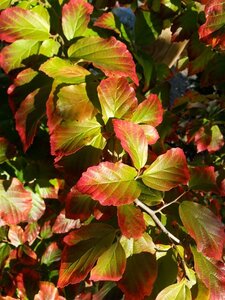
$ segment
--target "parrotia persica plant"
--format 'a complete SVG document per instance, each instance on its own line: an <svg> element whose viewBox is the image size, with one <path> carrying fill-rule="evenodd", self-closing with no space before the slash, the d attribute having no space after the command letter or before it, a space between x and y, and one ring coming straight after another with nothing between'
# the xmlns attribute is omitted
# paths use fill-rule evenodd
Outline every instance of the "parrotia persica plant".
<svg viewBox="0 0 225 300"><path fill-rule="evenodd" d="M0 299L57 300L67 299L124 300L225 300L224 229L225 208L223 201L225 194L224 146L225 120L225 6L223 0L160 0L137 1L35 0L0 0L0 31L1 48L0 57L1 75L0 91ZM181 80L187 85L179 93L179 85Z"/></svg>

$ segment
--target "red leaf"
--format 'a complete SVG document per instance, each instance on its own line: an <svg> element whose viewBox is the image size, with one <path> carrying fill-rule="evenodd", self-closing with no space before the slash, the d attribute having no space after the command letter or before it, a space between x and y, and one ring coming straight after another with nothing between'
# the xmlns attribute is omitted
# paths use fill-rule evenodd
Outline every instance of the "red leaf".
<svg viewBox="0 0 225 300"><path fill-rule="evenodd" d="M118 221L122 234L128 238L133 238L137 239L141 237L143 234L146 228L145 222L143 216L143 214L140 209L135 207L133 204L131 204L127 205L119 206L117 209Z"/></svg>
<svg viewBox="0 0 225 300"><path fill-rule="evenodd" d="M72 229L79 228L80 226L80 220L75 220L66 218L64 210L57 216L57 217L55 222L52 228L52 231L55 233L66 233Z"/></svg>
<svg viewBox="0 0 225 300"><path fill-rule="evenodd" d="M92 270L90 276L90 280L97 281L103 280L108 281L116 281L120 280L125 270L126 264L126 256L123 248L119 242L116 242L99 257L96 265Z"/></svg>
<svg viewBox="0 0 225 300"><path fill-rule="evenodd" d="M112 12L106 12L108 13L104 13L94 22L94 26L97 26L101 28L112 30L119 34L120 34L120 32L116 25L116 22L115 17Z"/></svg>
<svg viewBox="0 0 225 300"><path fill-rule="evenodd" d="M131 121L136 122L134 123L146 124L150 125L154 127L158 126L162 121L163 115L163 110L162 105L157 95L153 94L150 94L146 100L139 104L136 110L135 110L131 119Z"/></svg>
<svg viewBox="0 0 225 300"><path fill-rule="evenodd" d="M17 178L13 178L11 182L9 181L0 180L0 197L1 201L0 212L0 216L3 220L9 224L14 225L28 220L28 216L32 205L32 197L31 193L25 190L21 182Z"/></svg>
<svg viewBox="0 0 225 300"><path fill-rule="evenodd" d="M40 231L40 227L37 222L32 222L34 223L28 223L26 227L25 228L25 233L27 237L27 242L28 240L29 245L32 245L34 241L35 241L38 236Z"/></svg>
<svg viewBox="0 0 225 300"><path fill-rule="evenodd" d="M135 96L135 92L133 88L128 84L127 80L123 77L111 77L106 79L102 80L98 87L98 92L99 100L101 105L103 117L104 122L107 123L108 119L114 117L118 118L118 119L122 118L129 117L138 104L137 98Z"/></svg>
<svg viewBox="0 0 225 300"><path fill-rule="evenodd" d="M41 264L46 264L48 266L55 262L60 260L61 258L61 252L62 252L59 248L56 242L52 242L47 248L42 256L41 260Z"/></svg>
<svg viewBox="0 0 225 300"><path fill-rule="evenodd" d="M148 186L154 189L161 191L167 191L175 187L180 184L187 184L189 177L189 172L187 167L186 158L182 149L178 148L172 148L165 153L161 155L146 169L141 177L144 183Z"/></svg>
<svg viewBox="0 0 225 300"><path fill-rule="evenodd" d="M203 191L208 192L212 191L218 193L219 191L219 189L216 182L216 176L215 171L213 166L208 166L210 167L193 167L189 169L190 171L190 176L189 187L194 190L199 190Z"/></svg>
<svg viewBox="0 0 225 300"><path fill-rule="evenodd" d="M82 34L87 30L87 26L90 20L90 14L91 14L93 10L93 6L88 3L84 0L70 0L68 3L63 6L62 11L62 25L63 31L67 39L70 40L76 37L84 35Z"/></svg>
<svg viewBox="0 0 225 300"><path fill-rule="evenodd" d="M82 59L89 62L92 62L94 66L102 70L107 77L114 76L120 76L129 77L133 80L136 85L138 85L138 78L136 73L135 66L133 59L125 44L119 41L115 37L111 37L107 39L103 39L99 37L86 37L80 39L68 49L68 56L77 60Z"/></svg>
<svg viewBox="0 0 225 300"><path fill-rule="evenodd" d="M83 173L76 186L78 190L82 193L90 195L93 199L99 201L103 205L113 205L117 206L131 203L140 195L140 190L136 181L134 180L137 175L137 171L133 168L129 166L119 162L115 163L107 162L102 162L97 166L89 167L86 172Z"/></svg>
<svg viewBox="0 0 225 300"><path fill-rule="evenodd" d="M225 23L224 18L225 12L224 5L224 1L222 0L215 0L211 1L208 1L205 7L206 22L199 28L199 37L205 42L209 44L213 47L219 46L223 51L225 48L225 38L224 27Z"/></svg>
<svg viewBox="0 0 225 300"><path fill-rule="evenodd" d="M191 247L194 257L194 264L196 272L198 276L210 291L210 300L222 300L224 299L225 291L225 266L224 262L215 260L215 259L205 257L202 253L197 251L194 247Z"/></svg>
<svg viewBox="0 0 225 300"><path fill-rule="evenodd" d="M121 142L121 144L124 150L128 152L132 160L135 167L139 170L146 164L148 155L148 142L144 132L142 128L137 124L128 121L115 119L114 118L113 123L114 129L116 136Z"/></svg>
<svg viewBox="0 0 225 300"><path fill-rule="evenodd" d="M157 265L155 257L152 254L145 252L133 255L128 258L125 272L122 278L118 283L118 287L124 292L125 296L125 300L143 300L146 296L150 295L153 288L153 285L156 279L157 275Z"/></svg>
<svg viewBox="0 0 225 300"><path fill-rule="evenodd" d="M13 246L18 247L20 245L24 244L27 240L26 234L25 233L21 226L15 225L11 225L8 232L8 237L10 241Z"/></svg>
<svg viewBox="0 0 225 300"><path fill-rule="evenodd" d="M182 221L187 231L190 235L196 241L197 245L197 249L207 256L218 260L221 259L225 242L224 226L209 209L199 204L192 202L185 201L180 204L179 209L179 213Z"/></svg>
<svg viewBox="0 0 225 300"><path fill-rule="evenodd" d="M65 300L67 299L61 296L60 297L58 290L53 283L45 281L41 281L40 284L40 289L38 293L38 294L35 295L34 300Z"/></svg>
<svg viewBox="0 0 225 300"><path fill-rule="evenodd" d="M149 125L139 125L143 130L147 139L149 145L152 145L156 143L156 142L159 138L159 136L158 132L153 126Z"/></svg>

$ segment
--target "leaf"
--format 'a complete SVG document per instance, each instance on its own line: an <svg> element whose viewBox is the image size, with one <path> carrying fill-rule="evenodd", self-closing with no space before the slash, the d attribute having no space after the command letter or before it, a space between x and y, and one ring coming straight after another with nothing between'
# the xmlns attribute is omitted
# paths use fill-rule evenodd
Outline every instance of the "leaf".
<svg viewBox="0 0 225 300"><path fill-rule="evenodd" d="M134 204L130 204L128 205L123 205L118 207L117 209L118 223L121 230L122 234L128 238L133 238L137 239L141 237L143 234L146 228L145 222L144 220L142 211L138 208L133 205Z"/></svg>
<svg viewBox="0 0 225 300"><path fill-rule="evenodd" d="M221 149L224 145L224 137L220 130L219 126L217 125L213 125L211 128L211 141L207 149L210 152L208 153L212 153Z"/></svg>
<svg viewBox="0 0 225 300"><path fill-rule="evenodd" d="M139 186L141 189L141 195L139 196L139 200L143 202L147 205L149 206L153 206L158 205L163 203L164 194L162 192L155 190L149 188L140 182L139 181Z"/></svg>
<svg viewBox="0 0 225 300"><path fill-rule="evenodd" d="M47 264L45 265L49 266L53 263L59 261L61 258L61 252L62 252L59 248L56 242L51 242L51 243L46 249L44 253L41 258L41 264Z"/></svg>
<svg viewBox="0 0 225 300"><path fill-rule="evenodd" d="M223 300L225 293L225 266L224 262L215 260L216 259L206 257L202 253L197 251L194 247L191 247L192 252L194 256L194 264L196 272L198 276L209 290L210 290L210 300Z"/></svg>
<svg viewBox="0 0 225 300"><path fill-rule="evenodd" d="M153 126L149 125L139 125L143 130L146 137L149 145L152 145L156 143L159 138L159 136L158 132Z"/></svg>
<svg viewBox="0 0 225 300"><path fill-rule="evenodd" d="M23 245L26 241L26 235L24 231L21 226L15 225L11 225L8 232L8 238L13 246L18 247L19 245Z"/></svg>
<svg viewBox="0 0 225 300"><path fill-rule="evenodd" d="M128 84L127 80L123 77L111 77L106 79L102 80L98 87L98 93L99 99L101 106L103 118L104 122L107 123L108 119L114 117L119 119L129 117L134 109L136 109L138 103L136 98L134 89Z"/></svg>
<svg viewBox="0 0 225 300"><path fill-rule="evenodd" d="M15 116L16 124L16 128L20 136L23 146L24 152L26 152L29 147L33 142L36 133L39 125L42 118L45 114L45 106L46 102L49 92L49 87L42 87L41 89L37 89L31 93L24 99L19 108L16 112Z"/></svg>
<svg viewBox="0 0 225 300"><path fill-rule="evenodd" d="M78 240L75 240L74 246L66 246L63 251L61 259L61 265L59 275L58 287L62 288L69 284L73 284L78 283L84 280L95 264L98 258L109 248L113 241L115 237L115 231L111 226L110 230L109 227L106 235L105 230L101 232L97 231L93 231L94 227L91 226L94 224L89 224L91 225L83 230L81 226L81 229L77 231L80 236L78 236ZM70 238L66 237L65 240L67 242L73 238L72 235L76 238L76 232L69 235ZM90 232L89 236L86 236L81 233Z"/></svg>
<svg viewBox="0 0 225 300"><path fill-rule="evenodd" d="M154 127L158 126L162 121L163 115L163 110L162 105L157 95L153 94L150 94L147 99L142 102L138 106L135 110L131 119L134 123L146 124L150 125Z"/></svg>
<svg viewBox="0 0 225 300"><path fill-rule="evenodd" d="M12 70L22 67L24 67L23 61L30 56L37 54L39 50L40 44L38 41L28 40L19 40L3 48L0 54L0 65L3 70L7 73L11 71Z"/></svg>
<svg viewBox="0 0 225 300"><path fill-rule="evenodd" d="M69 61L58 57L53 57L48 60L40 66L39 70L40 70L50 77L54 78L60 82L66 83L77 84L82 83L86 81L86 76L90 74L91 73L79 65L73 64Z"/></svg>
<svg viewBox="0 0 225 300"><path fill-rule="evenodd" d="M6 222L11 225L15 225L21 222L27 221L30 210L32 206L32 197L31 193L25 190L21 182L17 179L13 177L12 181L8 181L0 180L0 199L1 203L0 210L0 217Z"/></svg>
<svg viewBox="0 0 225 300"><path fill-rule="evenodd" d="M38 236L40 231L40 227L37 222L31 222L33 223L28 223L25 228L25 232L29 245L32 245L34 241L35 241Z"/></svg>
<svg viewBox="0 0 225 300"><path fill-rule="evenodd" d="M187 231L196 242L198 251L200 251L207 256L218 260L221 259L224 245L225 241L224 226L209 209L199 204L192 202L185 201L180 204L179 209L179 213L182 221Z"/></svg>
<svg viewBox="0 0 225 300"><path fill-rule="evenodd" d="M189 168L190 174L190 178L189 185L190 189L195 190L199 190L207 192L213 191L214 192L219 192L219 189L216 182L216 176L215 171L213 166L210 166L206 167L195 167Z"/></svg>
<svg viewBox="0 0 225 300"><path fill-rule="evenodd" d="M124 249L126 254L126 257L129 257L133 255L134 254L138 254L144 252L148 252L152 254L155 254L155 245L152 240L151 236L147 233L143 233L143 235L139 238L129 238L129 240L126 236L122 235L120 239L120 242Z"/></svg>
<svg viewBox="0 0 225 300"><path fill-rule="evenodd" d="M72 229L81 227L80 226L80 220L76 220L70 219L65 217L65 210L61 211L59 215L58 215L54 224L52 227L52 231L55 233L65 233L71 230Z"/></svg>
<svg viewBox="0 0 225 300"><path fill-rule="evenodd" d="M5 9L9 7L11 3L11 0L1 0L0 6L0 10L1 10Z"/></svg>
<svg viewBox="0 0 225 300"><path fill-rule="evenodd" d="M173 148L169 150L164 154L160 155L144 172L140 177L141 177L145 185L149 186L151 188L161 191L168 191L173 188L180 184L186 184L189 179L189 172L187 166L186 159L182 149L178 148Z"/></svg>
<svg viewBox="0 0 225 300"><path fill-rule="evenodd" d="M5 261L8 257L10 253L11 248L10 247L8 243L0 243L0 267L3 268Z"/></svg>
<svg viewBox="0 0 225 300"><path fill-rule="evenodd" d="M103 280L107 281L116 281L120 280L125 270L126 264L126 258L125 253L123 248L119 242L115 242L117 243L112 244L110 248L109 248L98 258L96 266L91 270L90 276L90 280L97 281Z"/></svg>
<svg viewBox="0 0 225 300"><path fill-rule="evenodd" d="M205 10L206 22L202 25L200 27L198 31L199 33L199 38L203 41L210 45L214 48L214 47L219 46L223 51L225 48L225 44L224 39L225 35L224 28L225 23L224 18L225 13L224 8L224 4L223 0L215 0L213 1L209 1L206 3Z"/></svg>
<svg viewBox="0 0 225 300"><path fill-rule="evenodd" d="M59 295L58 289L55 287L54 283L45 281L41 281L40 284L40 289L38 293L34 296L34 300L65 300L67 299Z"/></svg>
<svg viewBox="0 0 225 300"><path fill-rule="evenodd" d="M157 276L157 265L156 261L155 256L146 252L144 252L139 254L135 254L129 257L127 260L126 268L122 278L118 283L118 287L120 288L125 295L125 299L134 300L143 300L145 296L150 295L154 284L154 282Z"/></svg>
<svg viewBox="0 0 225 300"><path fill-rule="evenodd" d="M127 49L126 45L112 37L107 39L103 39L99 37L86 37L80 39L74 44L69 47L68 52L68 56L74 59L78 60L82 59L89 62L92 62L94 66L102 70L107 77L114 76L120 76L129 77L133 80L136 85L138 85L138 80L135 69L135 65L132 57L130 53Z"/></svg>
<svg viewBox="0 0 225 300"><path fill-rule="evenodd" d="M49 38L50 25L45 19L35 12L17 7L6 8L1 14L0 17L0 39L10 43L20 39L43 41Z"/></svg>
<svg viewBox="0 0 225 300"><path fill-rule="evenodd" d="M139 170L143 167L144 167L147 161L148 155L148 142L144 132L142 128L137 124L127 121L123 120L113 119L113 125L116 136L119 139L124 150L129 153L135 167Z"/></svg>
<svg viewBox="0 0 225 300"><path fill-rule="evenodd" d="M190 300L192 299L191 292L187 285L186 284L185 280L183 280L178 283L176 283L167 287L159 293L156 299L157 300Z"/></svg>
<svg viewBox="0 0 225 300"><path fill-rule="evenodd" d="M13 146L8 140L3 137L0 137L0 164L1 164L14 156L16 151L15 150L14 144Z"/></svg>
<svg viewBox="0 0 225 300"><path fill-rule="evenodd" d="M32 194L32 206L30 211L29 214L28 218L29 222L31 222L38 221L44 213L46 208L45 202L44 201L38 194L31 192Z"/></svg>
<svg viewBox="0 0 225 300"><path fill-rule="evenodd" d="M120 30L117 27L117 21L113 13L111 12L106 12L108 13L104 13L94 22L94 26L95 26L106 29L112 30L119 34L120 34Z"/></svg>
<svg viewBox="0 0 225 300"><path fill-rule="evenodd" d="M88 24L90 20L90 14L91 14L93 10L93 6L83 0L70 0L68 3L63 6L62 11L62 26L63 32L68 40L70 40L76 37L82 36L86 30Z"/></svg>
<svg viewBox="0 0 225 300"><path fill-rule="evenodd" d="M103 205L113 205L118 206L131 203L139 196L140 190L138 186L136 181L134 180L137 175L137 171L133 168L129 166L119 162L115 163L107 162L102 162L97 166L89 167L86 172L83 173L76 186L81 193L90 195L93 199L99 201Z"/></svg>
<svg viewBox="0 0 225 300"><path fill-rule="evenodd" d="M44 41L43 41L40 47L39 52L38 54L43 55L49 57L51 57L58 54L59 48L61 47L60 43L56 41L53 39L48 39Z"/></svg>
<svg viewBox="0 0 225 300"><path fill-rule="evenodd" d="M63 156L71 155L76 152L83 147L87 145L91 145L96 148L102 149L105 145L105 140L101 133L101 126L94 117L93 119L81 122L75 121L66 121L55 127L51 135L51 151L52 155L56 155L59 159Z"/></svg>

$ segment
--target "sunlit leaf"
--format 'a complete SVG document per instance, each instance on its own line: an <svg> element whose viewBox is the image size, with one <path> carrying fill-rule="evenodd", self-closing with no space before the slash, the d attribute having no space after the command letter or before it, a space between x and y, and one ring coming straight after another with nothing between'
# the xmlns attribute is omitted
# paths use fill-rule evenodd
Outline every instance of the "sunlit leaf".
<svg viewBox="0 0 225 300"><path fill-rule="evenodd" d="M10 253L11 248L10 247L8 243L0 243L0 267L2 268L5 262L5 261L9 255Z"/></svg>
<svg viewBox="0 0 225 300"><path fill-rule="evenodd" d="M38 54L48 56L46 57L51 57L58 54L59 49L61 45L60 44L60 43L53 39L48 39L44 41L43 41L40 47L39 52Z"/></svg>
<svg viewBox="0 0 225 300"><path fill-rule="evenodd" d="M156 299L157 300L192 300L191 292L187 285L186 286L185 280L183 280L178 283L176 283L167 287L159 293Z"/></svg>
<svg viewBox="0 0 225 300"><path fill-rule="evenodd" d="M146 164L148 156L148 143L147 139L143 130L139 125L129 121L114 119L113 122L114 130L117 138L119 139L124 150L128 152L132 160L134 165L137 169L141 169Z"/></svg>
<svg viewBox="0 0 225 300"><path fill-rule="evenodd" d="M0 199L1 203L0 208L0 216L6 223L14 225L24 221L27 221L30 210L32 206L32 197L31 193L25 190L21 182L17 179L13 177L12 181L8 181L0 180Z"/></svg>
<svg viewBox="0 0 225 300"><path fill-rule="evenodd" d="M39 70L43 71L44 73L60 82L66 83L77 84L85 82L85 77L91 73L79 65L73 64L69 61L58 57L53 57L48 60L40 66Z"/></svg>
<svg viewBox="0 0 225 300"><path fill-rule="evenodd" d="M3 70L7 73L10 71L24 66L23 61L25 59L29 57L30 56L37 54L39 50L40 44L38 41L28 40L19 40L3 48L0 54L0 65Z"/></svg>
<svg viewBox="0 0 225 300"><path fill-rule="evenodd" d="M68 56L74 59L78 60L82 59L89 62L93 63L95 67L99 68L108 76L122 76L129 77L133 80L136 85L138 85L138 80L135 69L135 65L132 57L130 53L127 49L126 45L112 37L107 39L103 39L99 37L86 37L80 39L68 49Z"/></svg>
<svg viewBox="0 0 225 300"><path fill-rule="evenodd" d="M143 234L146 228L145 222L143 216L143 214L140 209L131 204L127 205L123 205L118 207L117 209L118 221L122 234L128 238L133 238L137 239L141 237Z"/></svg>
<svg viewBox="0 0 225 300"><path fill-rule="evenodd" d="M146 100L139 104L132 117L131 120L136 123L147 124L155 127L161 123L162 122L163 114L163 110L162 105L157 95L153 94L150 94Z"/></svg>
<svg viewBox="0 0 225 300"><path fill-rule="evenodd" d="M99 100L101 105L103 118L104 122L107 123L108 119L114 117L119 118L129 117L134 109L136 108L138 103L136 98L134 89L128 84L127 80L123 77L111 77L106 79L102 80L98 87L98 92Z"/></svg>
<svg viewBox="0 0 225 300"><path fill-rule="evenodd" d="M115 163L106 162L102 162L97 166L90 167L81 177L77 184L77 189L82 193L90 195L93 199L99 201L103 205L113 205L117 206L131 203L140 195L140 190L137 183L134 179L138 172L133 168L129 166L119 162Z"/></svg>
<svg viewBox="0 0 225 300"><path fill-rule="evenodd" d="M52 242L46 249L43 255L42 256L41 260L41 264L46 264L48 266L55 262L60 260L61 258L61 252L62 252L59 248L56 242Z"/></svg>
<svg viewBox="0 0 225 300"><path fill-rule="evenodd" d="M96 281L105 280L116 281L120 280L125 270L126 264L126 256L123 248L119 242L115 242L117 243L112 244L110 248L109 248L99 257L96 265L92 270L90 276L90 280Z"/></svg>
<svg viewBox="0 0 225 300"><path fill-rule="evenodd" d="M54 283L45 281L41 281L40 284L40 289L38 293L34 296L34 300L65 300L67 299L62 296L60 296L58 290L55 286Z"/></svg>
<svg viewBox="0 0 225 300"><path fill-rule="evenodd" d="M0 4L0 10L1 10L5 9L9 7L11 3L11 0L2 0Z"/></svg>
<svg viewBox="0 0 225 300"><path fill-rule="evenodd" d="M24 244L26 241L26 235L24 231L21 226L15 225L11 225L8 232L8 238L13 246L18 247L20 245Z"/></svg>
<svg viewBox="0 0 225 300"><path fill-rule="evenodd" d="M202 299L206 300L210 300L210 295L209 290L202 281L198 279L197 282L198 292L196 297L195 300L202 300Z"/></svg>
<svg viewBox="0 0 225 300"><path fill-rule="evenodd" d="M70 219L65 217L65 211L63 210L57 217L55 222L53 226L52 227L52 231L55 233L66 233L72 229L81 227L80 226L80 220L76 220Z"/></svg>
<svg viewBox="0 0 225 300"><path fill-rule="evenodd" d="M138 254L144 252L148 252L152 254L155 254L156 250L155 249L155 245L152 240L152 239L148 233L143 233L143 235L139 238L136 239L132 238L128 238L123 235L120 240L120 242L124 249L126 254L126 257L129 257L133 255L134 254Z"/></svg>
<svg viewBox="0 0 225 300"><path fill-rule="evenodd" d="M188 170L185 156L182 149L178 148L174 148L167 151L166 153L161 155L146 169L141 177L144 183L148 186L154 189L161 191L167 191L175 187L180 184L186 184L189 178L189 174Z"/></svg>
<svg viewBox="0 0 225 300"><path fill-rule="evenodd" d="M223 0L216 0L212 1L208 1L206 4L205 9L206 21L199 29L199 35L200 39L213 47L219 46L223 51L225 48L225 44L224 40L225 36L224 27L225 23L224 19L225 13L224 4Z"/></svg>
<svg viewBox="0 0 225 300"><path fill-rule="evenodd" d="M70 0L68 3L63 6L62 11L62 25L63 31L67 39L70 40L76 37L81 36L82 36L85 31L90 20L90 14L91 14L93 10L93 6L88 3L84 0Z"/></svg>
<svg viewBox="0 0 225 300"><path fill-rule="evenodd" d="M126 268L122 278L118 283L118 287L122 290L125 295L125 298L131 300L136 300L138 299L143 300L145 296L150 295L157 275L157 265L156 261L155 256L146 252L142 252L144 253L137 254L130 256L127 260Z"/></svg>
<svg viewBox="0 0 225 300"><path fill-rule="evenodd" d="M191 247L192 252L194 256L194 264L196 272L198 276L209 290L210 290L210 300L223 300L225 293L225 266L224 262L216 260L212 258L209 258L205 256L200 252L199 252L193 247Z"/></svg>
<svg viewBox="0 0 225 300"><path fill-rule="evenodd" d="M112 30L119 34L120 32L118 28L117 27L117 23L116 25L117 20L115 18L114 14L111 12L106 12L108 13L104 13L94 22L94 26L98 26L98 27L107 29Z"/></svg>
<svg viewBox="0 0 225 300"><path fill-rule="evenodd" d="M224 146L224 137L218 125L213 125L211 128L211 141L208 147L207 148L210 153L212 153L219 150L220 149Z"/></svg>
<svg viewBox="0 0 225 300"><path fill-rule="evenodd" d="M185 227L188 232L195 240L197 244L197 249L207 256L216 259L221 259L224 245L225 241L224 226L209 209L197 203L185 201L180 204L179 209L179 213L182 221Z"/></svg>
<svg viewBox="0 0 225 300"><path fill-rule="evenodd" d="M151 145L155 144L158 139L159 139L159 135L158 132L153 126L149 125L139 125L143 130L146 137L149 145Z"/></svg>
<svg viewBox="0 0 225 300"><path fill-rule="evenodd" d="M32 206L28 216L29 222L31 222L39 220L40 218L44 213L46 207L45 204L44 200L37 194L32 192Z"/></svg>
<svg viewBox="0 0 225 300"><path fill-rule="evenodd" d="M208 192L209 191L219 192L218 191L218 187L216 181L216 176L215 171L213 166L208 166L210 167L195 167L189 168L190 172L190 176L189 187L194 190L199 190Z"/></svg>
<svg viewBox="0 0 225 300"><path fill-rule="evenodd" d="M25 228L25 232L27 240L30 246L31 245L32 245L34 241L35 241L38 236L40 231L40 227L37 222L31 222L33 223L28 223Z"/></svg>
<svg viewBox="0 0 225 300"><path fill-rule="evenodd" d="M42 41L48 39L49 37L50 24L42 17L38 14L32 11L24 9L17 7L6 8L1 14L0 17L0 39L1 39L7 42L13 42L19 39L25 39Z"/></svg>

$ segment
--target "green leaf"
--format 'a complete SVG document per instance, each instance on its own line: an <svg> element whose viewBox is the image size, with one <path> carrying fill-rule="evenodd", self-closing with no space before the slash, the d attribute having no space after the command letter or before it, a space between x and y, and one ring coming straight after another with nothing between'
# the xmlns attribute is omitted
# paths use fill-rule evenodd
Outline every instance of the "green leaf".
<svg viewBox="0 0 225 300"><path fill-rule="evenodd" d="M7 141L4 137L0 137L0 164L1 164L14 156L15 152L15 147L8 142L10 141Z"/></svg>
<svg viewBox="0 0 225 300"><path fill-rule="evenodd" d="M0 243L0 267L1 269L4 265L5 261L9 255L10 253L10 249L11 251L9 244L7 243Z"/></svg>
<svg viewBox="0 0 225 300"><path fill-rule="evenodd" d="M121 230L122 234L128 238L136 238L134 239L140 238L143 234L146 228L145 222L144 220L142 211L138 208L133 205L134 204L130 204L128 205L124 205L117 207L118 223Z"/></svg>
<svg viewBox="0 0 225 300"><path fill-rule="evenodd" d="M90 276L90 280L96 281L105 280L116 281L120 280L125 270L126 264L126 256L123 248L120 243L121 242L117 242L113 244L112 244L110 248L109 248L99 257L96 265L92 270Z"/></svg>
<svg viewBox="0 0 225 300"><path fill-rule="evenodd" d="M115 31L116 33L120 34L120 30L116 27L118 27L117 24L118 20L117 20L112 12L106 12L108 13L104 13L94 22L94 26L98 26L98 27Z"/></svg>
<svg viewBox="0 0 225 300"><path fill-rule="evenodd" d="M88 3L84 0L70 0L68 3L63 6L62 11L62 26L63 32L68 40L70 40L76 37L82 36L86 30L88 24L90 20L90 14L91 14L93 10L93 6Z"/></svg>
<svg viewBox="0 0 225 300"><path fill-rule="evenodd" d="M43 71L46 75L55 79L60 82L66 83L77 84L84 83L86 80L86 76L91 74L91 73L79 65L73 64L69 61L58 57L53 57L48 60L40 66L39 70Z"/></svg>
<svg viewBox="0 0 225 300"><path fill-rule="evenodd" d="M206 300L210 300L210 295L209 290L204 284L201 280L198 279L197 284L197 291L198 289L197 295L195 299L196 300L202 300L202 299Z"/></svg>
<svg viewBox="0 0 225 300"><path fill-rule="evenodd" d="M224 227L221 221L207 208L197 203L185 201L180 204L179 209L179 213L182 221L186 229L193 239L194 238L197 244L197 249L209 257L216 259L221 259L225 240Z"/></svg>
<svg viewBox="0 0 225 300"><path fill-rule="evenodd" d="M138 104L134 89L128 84L127 80L123 77L111 77L106 79L102 80L98 87L98 93L99 99L101 106L103 118L104 122L107 123L108 119L114 117L119 119L129 117L136 108Z"/></svg>
<svg viewBox="0 0 225 300"><path fill-rule="evenodd" d="M157 265L156 261L155 256L147 252L143 252L143 253L131 255L127 260L126 268L122 278L118 283L118 286L122 291L127 299L131 300L144 299L144 297L150 295L157 275Z"/></svg>
<svg viewBox="0 0 225 300"><path fill-rule="evenodd" d="M190 290L187 286L186 284L186 280L182 280L181 282L171 285L167 287L162 291L159 294L156 299L157 300L192 300L192 298Z"/></svg>
<svg viewBox="0 0 225 300"><path fill-rule="evenodd" d="M43 41L49 38L50 25L45 19L35 12L17 7L6 8L1 14L0 21L0 39L10 43L20 39Z"/></svg>
<svg viewBox="0 0 225 300"><path fill-rule="evenodd" d="M141 195L139 196L139 200L143 202L147 205L149 206L153 206L158 205L163 203L164 193L163 193L160 191L154 190L144 185L143 183L139 182L139 186L141 189Z"/></svg>
<svg viewBox="0 0 225 300"><path fill-rule="evenodd" d="M92 62L94 66L100 69L108 76L120 76L129 77L133 80L136 85L138 85L138 79L136 74L135 65L132 57L130 53L127 49L126 45L112 37L107 39L103 39L99 37L86 37L80 39L74 44L69 47L68 52L68 56L76 60L80 60L81 59L85 61Z"/></svg>
<svg viewBox="0 0 225 300"><path fill-rule="evenodd" d="M43 41L40 47L39 52L40 55L44 55L48 57L51 57L58 54L59 49L61 45L56 41L52 39L48 39L44 41Z"/></svg>
<svg viewBox="0 0 225 300"><path fill-rule="evenodd" d="M144 131L139 125L129 121L114 119L113 121L113 125L116 136L119 139L124 150L129 153L130 156L135 167L139 170L143 167L144 167L147 161L148 155L148 141L145 135Z"/></svg>
<svg viewBox="0 0 225 300"><path fill-rule="evenodd" d="M0 180L0 199L1 203L0 210L0 217L6 222L11 225L14 225L28 220L28 216L32 205L32 198L31 193L25 190L21 182L17 179L13 177L12 181Z"/></svg>
<svg viewBox="0 0 225 300"><path fill-rule="evenodd" d="M186 184L189 178L189 174L188 170L185 156L182 149L178 148L174 148L169 150L164 154L160 155L144 172L140 177L143 181L145 185L149 186L151 188L161 191L167 191L175 187L180 184Z"/></svg>
<svg viewBox="0 0 225 300"><path fill-rule="evenodd" d="M40 46L40 44L38 41L28 40L18 40L11 44L11 45L4 47L0 54L0 64L3 70L7 73L10 71L24 66L23 61L25 59L32 55L37 54Z"/></svg>
<svg viewBox="0 0 225 300"><path fill-rule="evenodd" d="M1 0L0 6L0 10L6 9L6 8L10 7L11 1L13 0Z"/></svg>
<svg viewBox="0 0 225 300"><path fill-rule="evenodd" d="M223 299L225 294L225 266L224 262L209 258L205 256L200 252L199 252L194 248L196 247L191 247L192 252L194 256L194 264L196 272L198 276L209 290L210 290L210 300L216 300Z"/></svg>
<svg viewBox="0 0 225 300"><path fill-rule="evenodd" d="M115 163L107 162L103 162L98 165L88 168L86 172L83 173L82 176L77 183L77 188L81 193L90 195L93 199L99 201L103 205L113 205L118 206L131 203L139 196L140 190L136 181L134 180L137 175L137 171L133 168L129 166L119 162Z"/></svg>

